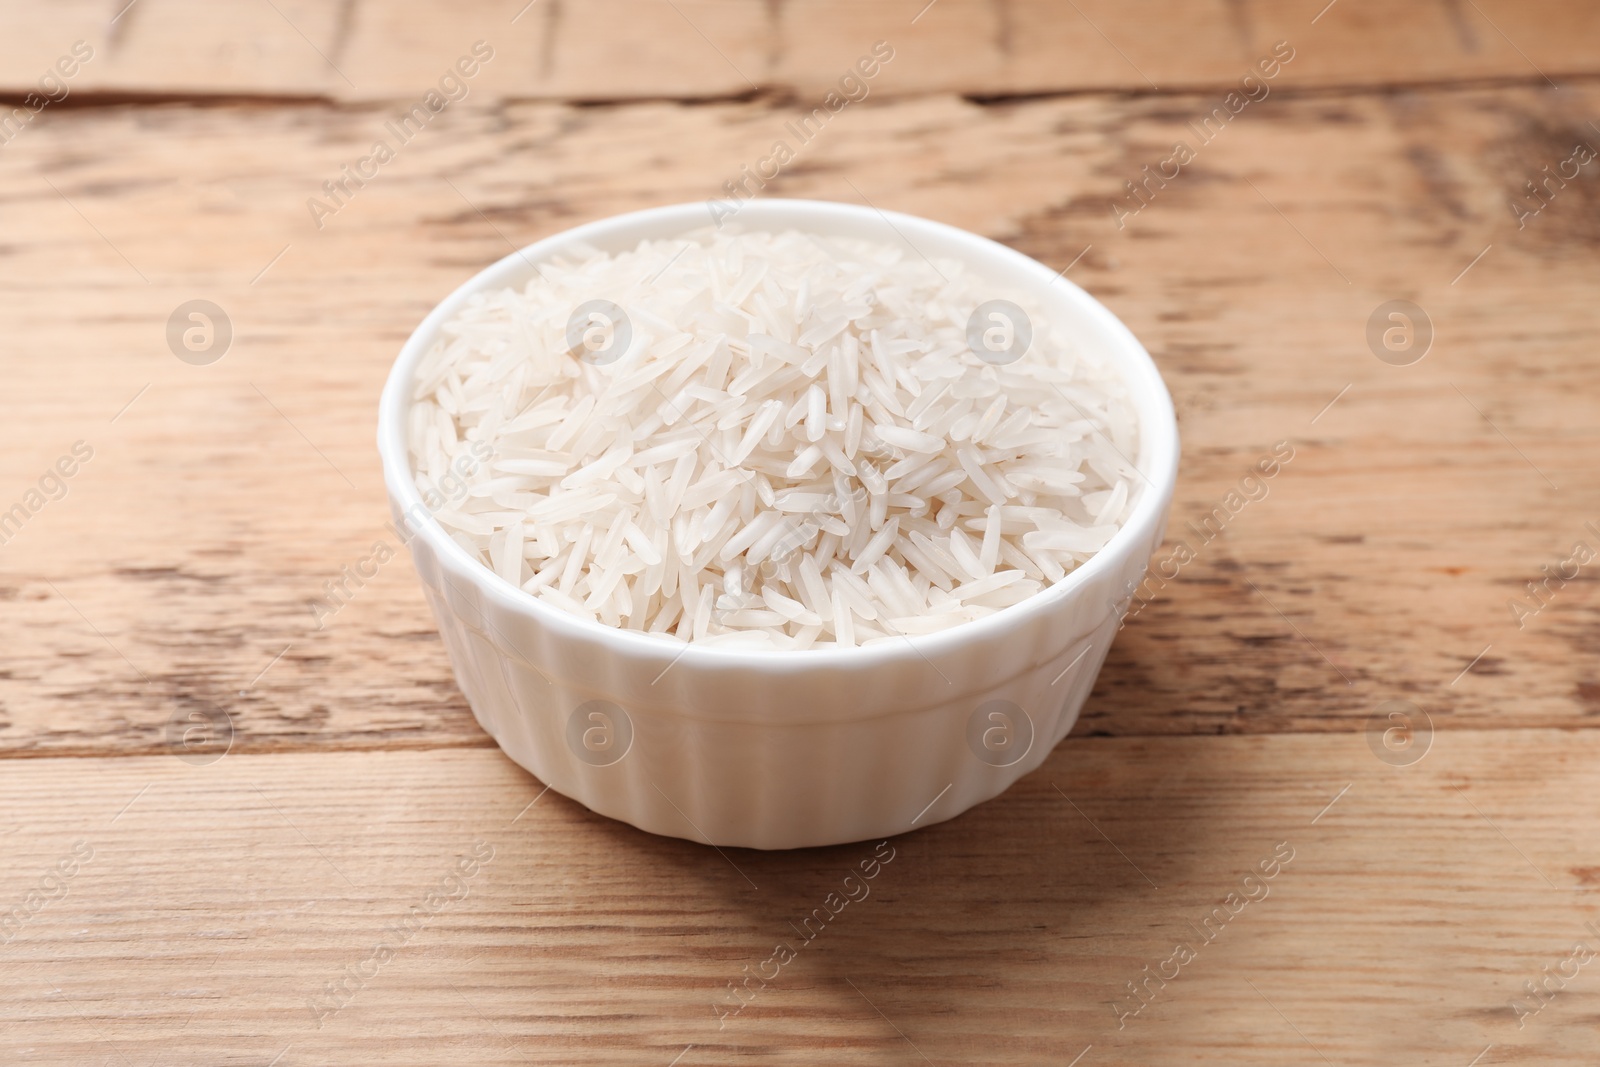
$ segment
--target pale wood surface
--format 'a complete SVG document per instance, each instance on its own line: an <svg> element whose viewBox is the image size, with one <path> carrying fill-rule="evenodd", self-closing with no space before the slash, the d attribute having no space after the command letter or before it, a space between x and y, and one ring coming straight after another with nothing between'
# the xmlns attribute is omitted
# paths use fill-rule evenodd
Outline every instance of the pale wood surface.
<svg viewBox="0 0 1600 1067"><path fill-rule="evenodd" d="M1428 1063L1592 1063L1598 977L1588 968L1521 1030L1508 1002L1594 933L1596 739L1600 635L1592 566L1519 630L1506 602L1600 526L1600 371L1594 357L1600 186L1593 163L1520 231L1506 201L1581 140L1600 147L1593 9L1468 0L1416 5L1322 4L1059 5L941 1L909 27L921 4L534 4L473 86L319 231L305 204L482 32L521 5L207 4L139 0L105 37L117 4L6 5L0 35L0 91L27 84L79 36L100 48L66 100L1 149L0 512L82 439L95 456L0 552L0 910L17 906L81 836L96 857L0 951L0 1060L81 1063L313 1063L564 1062L704 1062L1039 1062L1124 1063ZM398 345L431 305L481 265L559 228L627 209L713 196L878 37L895 41L897 57L767 191L908 210L988 234L1062 269L1122 315L1160 363L1179 408L1184 447L1171 544L1282 439L1296 458L1123 630L1073 738L1015 790L963 818L904 838L873 891L723 1031L708 1005L868 848L730 856L633 832L551 794L511 821L543 789L498 754L464 705L403 554L319 632L306 602L390 532L372 443L377 392ZM482 838L497 857L344 1011L317 1030L304 1003ZM1283 839L1298 857L1152 1005L1119 1032L1110 1002ZM1269 95L1203 146L1189 127L1280 37L1297 49ZM1367 350L1368 315L1397 297L1426 307L1438 334L1425 360L1393 368ZM1438 730L1423 762L1397 769L1374 758L1362 730L1379 703L1416 702ZM236 334L221 362L190 367L166 350L166 317L194 297L222 304ZM232 718L233 751L203 768L171 756L168 720L219 707ZM1195 161L1120 230L1109 205L1183 138Z"/></svg>
<svg viewBox="0 0 1600 1067"><path fill-rule="evenodd" d="M1424 84L1463 79L1565 79L1600 73L1600 9L1568 0L1433 0L1399 4L1381 0L1135 0L705 0L432 0L404 4L365 0L274 0L270 3L218 3L204 0L61 0L45 5L6 0L0 47L0 92L25 92L75 39L98 48L73 85L84 92L155 95L209 94L358 100L419 98L476 39L497 50L478 91L506 98L577 98L600 100L737 96L757 91L820 97L878 40L890 42L897 54L877 88L880 93L1028 94L1090 90L1180 90L1233 84L1282 39L1305 51L1292 82L1311 86Z"/></svg>
<svg viewBox="0 0 1600 1067"><path fill-rule="evenodd" d="M724 1027L711 1004L773 949L874 848L869 844L788 853L726 852L644 834L587 812L541 787L493 752L234 755L202 768L167 757L14 762L0 783L7 819L7 894L19 896L82 840L94 855L3 949L0 1039L19 1062L269 1064L374 1063L659 1063L724 1063L924 1063L1065 1064L1091 1044L1085 1065L1375 1063L1465 1064L1493 1043L1482 1063L1592 1064L1599 996L1588 968L1520 1030L1508 1002L1592 933L1600 844L1551 818L1552 810L1593 825L1600 738L1588 731L1450 731L1410 768L1382 766L1358 737L1071 739L1018 787L961 818L892 841L893 860ZM373 949L481 840L494 856L322 1026L305 1002ZM1207 945L1191 929L1285 841L1294 856ZM1120 1030L1112 1000L1131 1006L1124 984L1172 955L1175 942L1192 943L1197 956Z"/></svg>
<svg viewBox="0 0 1600 1067"><path fill-rule="evenodd" d="M840 115L776 191L889 205L977 229L1063 268L1092 245L1070 274L1124 316L1160 361L1178 403L1185 450L1171 533L1182 538L1278 440L1293 440L1297 457L1125 630L1079 729L1120 734L1350 728L1391 696L1416 700L1444 725L1582 725L1600 709L1593 652L1597 604L1588 570L1519 631L1507 603L1600 520L1592 301L1600 207L1593 176L1576 181L1520 233L1505 197L1581 133L1600 93L1527 88L1268 100L1246 111L1122 232L1108 210L1122 180L1163 153L1204 97L1045 101L984 108L943 96L887 103ZM372 442L377 391L401 340L434 301L511 245L614 211L704 196L762 148L787 112L764 104L597 109L525 104L445 114L318 232L304 200L368 144L382 112L174 106L63 111L2 150L7 247L0 269L15 295L1 467L12 500L79 437L97 456L0 554L14 627L0 744L13 753L151 751L173 706L225 702L246 746L486 744L453 686L408 562L394 561L319 633L307 602L389 532ZM1397 296L1421 301L1437 325L1433 352L1412 367L1389 367L1367 351L1363 330L1374 307ZM162 337L167 315L195 296L220 302L237 326L233 350L206 368L174 360ZM1473 673L1449 684L1489 644Z"/></svg>

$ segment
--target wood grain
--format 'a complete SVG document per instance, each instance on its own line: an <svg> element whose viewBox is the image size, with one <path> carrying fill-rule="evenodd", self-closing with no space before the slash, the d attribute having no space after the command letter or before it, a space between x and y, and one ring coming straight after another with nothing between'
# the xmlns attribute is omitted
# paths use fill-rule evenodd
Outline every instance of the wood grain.
<svg viewBox="0 0 1600 1067"><path fill-rule="evenodd" d="M170 757L13 761L0 781L6 860L0 906L11 908L44 882L46 896L0 949L0 1046L12 1062L354 1063L597 1064L821 1063L1066 1063L1091 1045L1083 1064L1186 1064L1467 1063L1493 1043L1485 1063L1590 1064L1599 994L1587 969L1521 1027L1509 1003L1592 934L1600 850L1590 835L1576 840L1552 812L1593 825L1600 737L1587 731L1452 731L1438 733L1432 751L1409 768L1382 765L1358 736L1068 740L1043 767L1000 798L956 819L889 842L892 857L772 980L725 1020L712 1008L816 907L875 849L873 843L778 854L717 850L629 830L543 789L496 752L233 755L199 768ZM1133 1016L1127 987L1184 942L1196 955ZM1231 891L1258 897L1203 937L1195 931ZM77 844L93 855L58 885L44 878ZM416 907L426 915L408 941L384 932ZM445 880L474 849L487 860L457 883ZM339 1011L324 989L355 968ZM394 945L393 959L368 964L378 943ZM1262 880L1273 853L1293 858Z"/></svg>
<svg viewBox="0 0 1600 1067"><path fill-rule="evenodd" d="M7 4L0 42L0 93L24 94L75 40L85 40L98 54L70 84L79 93L146 96L205 95L362 100L419 98L476 39L489 42L497 52L475 91L508 99L717 98L758 92L821 98L880 39L893 45L897 56L875 89L882 94L955 93L983 96L1091 91L1176 91L1232 86L1282 39L1303 51L1305 59L1289 78L1305 86L1374 86L1489 79L1550 79L1553 84L1600 72L1600 12L1571 0L1441 0L1401 5L1375 0L1339 0L1333 5L1287 0L1205 0L1201 2L1090 0L905 0L868 4L847 0L656 0L432 0L404 5L343 0L275 0L270 4L219 5L201 0L65 0L47 5Z"/></svg>
<svg viewBox="0 0 1600 1067"><path fill-rule="evenodd" d="M1032 101L985 107L946 97L877 102L843 113L767 193L862 201L931 216L994 236L1069 273L1126 319L1156 356L1178 402L1184 453L1169 545L1186 538L1198 555L1129 621L1078 729L1116 735L1347 729L1387 698L1413 699L1444 725L1587 726L1600 711L1592 570L1560 588L1521 626L1508 605L1600 523L1592 304L1600 199L1592 164L1520 231L1506 201L1585 136L1600 93L1527 88L1266 98L1204 146L1186 124L1215 101L1205 95ZM426 309L472 272L517 246L577 222L651 204L705 198L761 151L793 112L767 102L598 108L467 105L421 134L319 232L304 203L383 129L384 109L159 106L64 110L7 146L0 161L1 278L14 294L0 465L7 508L80 438L96 457L0 551L0 586L13 632L0 685L0 749L16 754L160 752L169 718L213 706L232 714L241 748L487 745L460 698L403 553L320 631L309 603L379 540L391 540L372 444L376 397L395 350ZM1406 368L1377 361L1364 340L1368 316L1395 297L1422 303L1438 334L1428 357ZM221 303L237 332L226 358L201 368L175 360L163 340L167 316L193 297ZM1206 545L1193 529L1280 440L1296 457ZM1119 230L1111 201L1186 136L1198 157Z"/></svg>
<svg viewBox="0 0 1600 1067"><path fill-rule="evenodd" d="M1600 366L1594 358L1600 162L1530 201L1526 186L1600 138L1600 12L1576 2L956 0L670 0L483 0L390 4L343 0L66 0L0 7L0 100L16 105L76 39L95 47L61 100L0 146L0 634L0 1062L125 1065L906 1063L1591 1065L1600 1011L1594 965L1559 984L1580 941L1599 950L1597 564L1510 609L1583 541L1600 551ZM403 552L320 628L309 602L390 532L373 442L377 393L397 348L431 306L481 266L556 230L628 209L720 196L879 39L895 56L762 195L834 198L923 214L995 237L1063 271L1122 316L1156 356L1178 406L1184 453L1166 549L1194 549L1176 577L1144 587L1074 734L1016 788L974 811L887 843L894 859L736 1014L734 992L874 851L874 843L775 855L646 836L547 791L495 750L465 707ZM496 49L469 88L319 229L307 207L479 38ZM1394 367L1368 348L1368 318L1397 298L1421 304L1435 332L1425 359ZM190 366L167 348L168 316L194 298L222 306L234 338L217 363ZM1424 756L1403 766L1377 757L1371 716L1397 698L1430 725ZM1281 39L1295 56L1218 134L1195 128ZM176 758L182 728L212 721L232 747L214 763ZM1283 441L1294 457L1260 487L1241 480ZM1182 141L1195 157L1129 198ZM1174 978L1158 979L1181 942L1195 952Z"/></svg>

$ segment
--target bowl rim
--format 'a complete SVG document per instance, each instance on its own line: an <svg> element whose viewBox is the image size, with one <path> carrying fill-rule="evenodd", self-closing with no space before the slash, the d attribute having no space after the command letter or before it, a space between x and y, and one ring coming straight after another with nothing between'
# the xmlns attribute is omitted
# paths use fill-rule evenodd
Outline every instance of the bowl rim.
<svg viewBox="0 0 1600 1067"><path fill-rule="evenodd" d="M1001 243L945 223L907 214L833 201L765 198L738 204L739 227L744 230L806 228L795 216L835 223L823 236L841 229L889 226L901 243L915 249L908 231L960 246L973 266L1001 263L1044 282L1039 300L1047 305L1059 300L1095 322L1112 341L1108 355L1127 383L1139 430L1139 451L1133 464L1146 482L1133 511L1105 546L1058 582L994 614L931 633L847 648L767 649L697 644L591 621L549 605L507 581L470 554L447 533L423 501L410 465L406 432L415 367L434 342L442 325L473 295L494 288L523 285L538 263L580 242L602 249L632 248L642 239L664 239L663 226L685 233L703 229L715 220L708 201L673 204L613 215L554 233L511 253L474 274L434 307L409 335L390 370L380 397L377 444L389 501L412 531L406 545L422 538L444 569L465 579L499 607L530 618L565 639L601 643L623 653L693 669L775 670L858 669L933 658L962 646L998 638L1069 601L1148 539L1153 553L1175 485L1179 451L1176 419L1171 397L1152 357L1117 315L1059 272Z"/></svg>

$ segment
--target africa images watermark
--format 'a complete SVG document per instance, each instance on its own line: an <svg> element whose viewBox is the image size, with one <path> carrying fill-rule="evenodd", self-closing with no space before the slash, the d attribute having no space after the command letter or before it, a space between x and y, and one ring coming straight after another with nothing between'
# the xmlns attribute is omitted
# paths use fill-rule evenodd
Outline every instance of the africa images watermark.
<svg viewBox="0 0 1600 1067"><path fill-rule="evenodd" d="M459 857L452 870L440 880L436 887L424 894L419 902L410 906L404 917L384 928L382 935L369 954L357 963L345 966L337 979L327 981L320 996L314 995L306 998L306 1006L320 1029L329 1018L347 1006L362 989L446 906L466 899L470 892L469 880L477 876L495 856L493 844L480 840L475 843L470 853Z"/></svg>
<svg viewBox="0 0 1600 1067"><path fill-rule="evenodd" d="M71 92L67 81L79 73L81 66L94 58L94 48L81 39L73 43L69 53L59 57L54 64L38 78L35 89L24 96L23 107L14 108L7 114L0 115L0 146L7 145L34 122L39 114L52 104L64 101Z"/></svg>
<svg viewBox="0 0 1600 1067"><path fill-rule="evenodd" d="M724 1028L728 1019L741 1013L770 982L776 981L785 967L853 902L863 901L871 894L869 883L896 857L896 850L885 840L877 844L871 857L859 861L856 869L843 876L840 889L828 892L820 905L800 920L800 926L789 923L798 936L798 946L779 940L768 957L756 964L753 972L750 964L744 964L742 981L730 980L727 984L728 993L719 1001L712 1001L711 1007L719 1022L719 1029Z"/></svg>
<svg viewBox="0 0 1600 1067"><path fill-rule="evenodd" d="M1221 535L1228 523L1242 513L1249 503L1266 499L1270 492L1270 483L1296 455L1293 444L1286 439L1274 445L1271 453L1260 458L1231 490L1197 522L1189 520L1186 527L1195 535L1195 548L1186 538L1181 538L1162 559L1154 563L1138 578L1127 579L1121 591L1120 600L1128 605L1119 627L1124 626L1165 589L1168 582L1176 580L1184 566L1199 558L1199 551ZM1112 603L1113 613L1122 614L1123 603Z"/></svg>
<svg viewBox="0 0 1600 1067"><path fill-rule="evenodd" d="M1229 923L1251 903L1265 900L1270 894L1270 883L1295 857L1296 851L1288 841L1276 845L1272 854L1259 862L1251 872L1241 877L1239 890L1228 892L1221 903L1211 908L1198 925L1190 921L1188 925L1196 934L1196 942L1181 941L1176 944L1171 954L1152 969L1147 963L1137 979L1125 982L1133 1007L1112 999L1110 1006L1117 1018L1119 1029L1125 1028L1127 1020L1138 1015L1155 1000L1166 984L1179 978L1184 969L1197 959L1200 950L1218 938Z"/></svg>
<svg viewBox="0 0 1600 1067"><path fill-rule="evenodd" d="M739 177L722 183L728 198L707 200L706 204L713 223L719 228L740 211L744 203L755 198L768 182L776 179L834 118L852 103L864 101L870 93L870 81L896 56L893 47L886 41L874 42L870 54L863 56L837 80L838 89L827 91L820 106L801 116L784 124L785 137L774 140L768 154L753 165L746 164L741 167ZM796 143L792 148L789 142L791 136Z"/></svg>
<svg viewBox="0 0 1600 1067"><path fill-rule="evenodd" d="M456 457L436 485L424 476L418 476L417 486L422 499L397 521L385 524L404 547L415 535L413 524L421 518L462 502L469 494L468 478L493 457L493 447L486 441L474 441ZM378 539L373 542L367 554L353 564L342 565L338 576L323 582L323 597L309 599L308 605L319 630L353 600L356 593L377 576L381 567L397 555L397 549L386 540Z"/></svg>
<svg viewBox="0 0 1600 1067"><path fill-rule="evenodd" d="M1228 92L1221 102L1197 120L1191 119L1187 124L1196 136L1198 147L1209 144L1252 103L1264 101L1271 91L1267 81L1278 76L1283 66L1292 61L1297 53L1285 39L1274 44L1270 55L1258 60L1254 70L1244 75L1238 90ZM1147 164L1141 169L1142 179L1125 181L1127 192L1122 201L1111 201L1110 209L1118 230L1124 229L1128 219L1138 214L1154 200L1158 193L1182 174L1182 168L1197 159L1198 151L1182 139L1174 144L1168 156L1157 163L1154 170Z"/></svg>
<svg viewBox="0 0 1600 1067"><path fill-rule="evenodd" d="M69 493L68 481L79 472L81 467L94 457L94 449L86 441L78 440L72 446L70 452L61 456L38 479L36 488L29 488L18 501L0 513L0 546L4 546L19 534L24 525L51 502L64 499Z"/></svg>
<svg viewBox="0 0 1600 1067"><path fill-rule="evenodd" d="M1586 142L1576 143L1570 154L1555 165L1555 174L1547 163L1542 169L1542 176L1535 176L1540 180L1529 179L1525 181L1526 192L1522 200L1508 199L1508 207L1518 222L1518 230L1524 229L1530 220L1542 213L1545 208L1551 205L1568 181L1578 179L1582 167L1593 161L1597 154L1595 148Z"/></svg>
<svg viewBox="0 0 1600 1067"><path fill-rule="evenodd" d="M93 859L95 851L92 845L81 839L74 843L69 854L61 858L54 867L47 870L16 905L0 914L0 945L8 944L30 920L49 904L60 900L66 896L68 884L79 872L82 866Z"/></svg>
<svg viewBox="0 0 1600 1067"><path fill-rule="evenodd" d="M1565 957L1557 963L1542 966L1538 980L1525 980L1522 986L1527 998L1522 1000L1514 998L1509 1001L1509 1007L1516 1017L1519 1029L1524 1028L1529 1019L1539 1014L1569 983L1578 977L1581 969L1596 958L1596 952L1585 942L1575 942ZM1591 919L1585 923L1585 928L1592 934L1600 936L1600 927Z"/></svg>
<svg viewBox="0 0 1600 1067"><path fill-rule="evenodd" d="M494 56L494 48L480 39L472 45L470 55L463 55L438 79L437 88L428 90L422 99L398 116L385 122L383 126L384 136L374 141L369 153L341 166L337 176L324 182L322 187L326 201L313 196L307 199L308 210L318 230L324 229L326 218L338 214L368 182L377 177L381 167L395 159L399 149L414 139L431 121L451 104L465 99L470 91L469 83Z"/></svg>
<svg viewBox="0 0 1600 1067"><path fill-rule="evenodd" d="M1578 579L1584 566L1594 561L1600 553L1586 541L1576 541L1565 559L1558 560L1555 564L1545 564L1541 567L1542 581L1526 581L1525 586L1526 599L1508 598L1507 605L1519 630L1525 628L1527 620L1540 614L1567 584ZM1600 543L1600 528L1592 521L1585 523L1584 529Z"/></svg>

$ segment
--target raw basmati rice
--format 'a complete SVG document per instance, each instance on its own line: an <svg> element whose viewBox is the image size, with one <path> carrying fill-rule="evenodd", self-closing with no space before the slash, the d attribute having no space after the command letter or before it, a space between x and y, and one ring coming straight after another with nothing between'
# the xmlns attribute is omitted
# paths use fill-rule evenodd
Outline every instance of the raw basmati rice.
<svg viewBox="0 0 1600 1067"><path fill-rule="evenodd" d="M419 365L408 430L413 471L423 484L437 484L468 449L491 458L471 471L465 497L435 515L454 540L501 577L561 611L668 639L786 649L851 646L941 630L1003 610L1055 583L1106 544L1138 499L1136 418L1121 377L1047 319L1033 293L1000 293L957 260L930 261L891 245L786 232L731 234L706 231L610 255L591 250L542 265L524 289L474 294ZM1033 334L1020 359L998 363L969 347L968 318L998 295L1024 308ZM573 312L611 302L598 318Z"/></svg>

